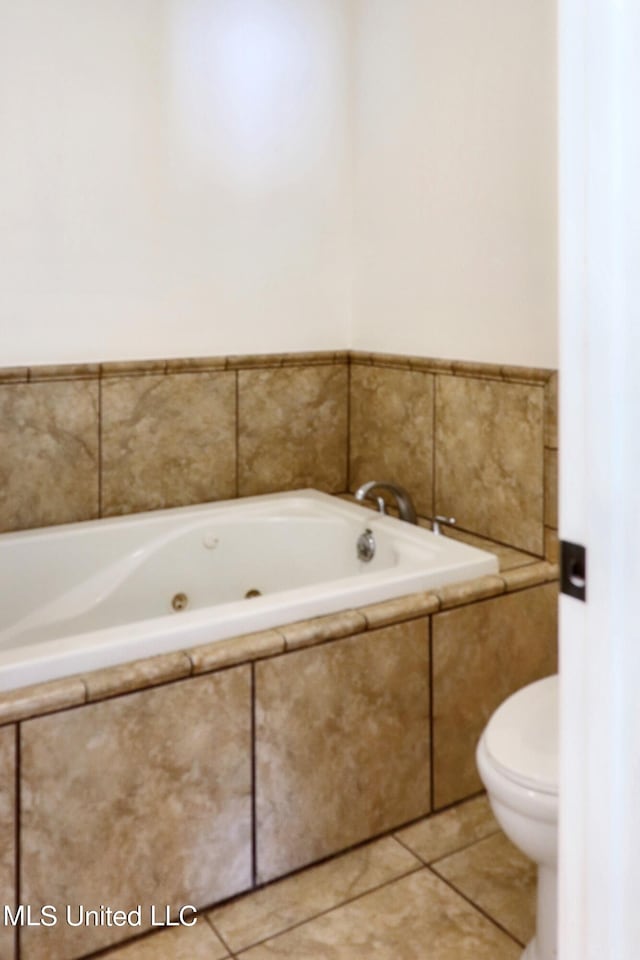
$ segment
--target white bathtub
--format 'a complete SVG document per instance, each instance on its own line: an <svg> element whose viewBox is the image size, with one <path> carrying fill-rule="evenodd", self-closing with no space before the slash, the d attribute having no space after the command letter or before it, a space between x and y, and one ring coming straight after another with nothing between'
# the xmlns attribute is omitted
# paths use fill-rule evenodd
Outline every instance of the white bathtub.
<svg viewBox="0 0 640 960"><path fill-rule="evenodd" d="M215 641L495 572L498 568L496 556L311 489L0 535L0 691ZM357 539L367 527L373 532L377 548L370 562L357 559ZM259 591L261 596L245 599L248 591Z"/></svg>

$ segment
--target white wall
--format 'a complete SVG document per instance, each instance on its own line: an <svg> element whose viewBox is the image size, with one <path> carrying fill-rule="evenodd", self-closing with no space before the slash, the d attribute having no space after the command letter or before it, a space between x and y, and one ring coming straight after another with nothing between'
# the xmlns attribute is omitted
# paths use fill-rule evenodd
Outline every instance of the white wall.
<svg viewBox="0 0 640 960"><path fill-rule="evenodd" d="M555 365L555 0L55 0L0 0L0 365L272 351L356 348L513 363Z"/></svg>
<svg viewBox="0 0 640 960"><path fill-rule="evenodd" d="M334 349L348 347L350 191L348 93L349 5L337 0L0 0L0 365L289 350Z"/></svg>
<svg viewBox="0 0 640 960"><path fill-rule="evenodd" d="M355 187L355 260L353 344L356 348L471 360L556 366L556 177L555 0L357 0Z"/></svg>

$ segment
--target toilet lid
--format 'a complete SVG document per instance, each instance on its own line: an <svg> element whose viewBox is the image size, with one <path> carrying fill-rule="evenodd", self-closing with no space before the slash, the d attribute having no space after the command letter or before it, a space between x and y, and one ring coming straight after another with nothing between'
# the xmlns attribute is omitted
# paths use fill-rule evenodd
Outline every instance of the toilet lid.
<svg viewBox="0 0 640 960"><path fill-rule="evenodd" d="M531 684L512 695L494 712L485 731L485 745L492 760L505 776L518 783L537 791L556 794L558 790L558 735L557 674Z"/></svg>

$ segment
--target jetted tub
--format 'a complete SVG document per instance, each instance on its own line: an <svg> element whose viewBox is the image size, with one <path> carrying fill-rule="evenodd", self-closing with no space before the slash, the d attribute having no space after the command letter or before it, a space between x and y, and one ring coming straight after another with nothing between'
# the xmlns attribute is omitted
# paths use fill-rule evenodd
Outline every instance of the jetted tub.
<svg viewBox="0 0 640 960"><path fill-rule="evenodd" d="M498 558L484 551L314 490L303 490L0 535L0 691L75 674L342 610L496 572ZM358 558L357 540L367 528L374 534L375 554L369 562Z"/></svg>

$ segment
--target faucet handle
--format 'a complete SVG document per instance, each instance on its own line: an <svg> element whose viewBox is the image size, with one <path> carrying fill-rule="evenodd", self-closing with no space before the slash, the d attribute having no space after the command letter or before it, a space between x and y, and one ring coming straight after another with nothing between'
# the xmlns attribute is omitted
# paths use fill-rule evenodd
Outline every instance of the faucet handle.
<svg viewBox="0 0 640 960"><path fill-rule="evenodd" d="M447 517L443 515L436 515L432 521L432 529L433 533L438 535L442 533L441 532L440 526L442 523L452 526L456 524L456 517Z"/></svg>

